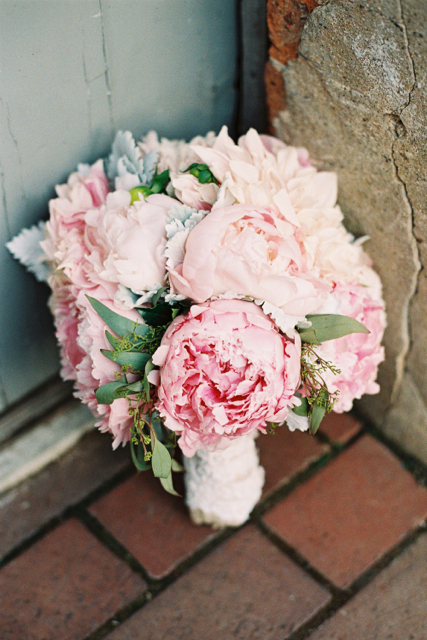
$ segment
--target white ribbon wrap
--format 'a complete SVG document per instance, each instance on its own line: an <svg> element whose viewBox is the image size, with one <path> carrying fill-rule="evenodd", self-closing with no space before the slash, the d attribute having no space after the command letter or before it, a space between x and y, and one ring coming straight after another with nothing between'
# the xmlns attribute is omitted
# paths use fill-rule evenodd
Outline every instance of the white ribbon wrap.
<svg viewBox="0 0 427 640"><path fill-rule="evenodd" d="M255 443L256 431L231 441L227 449L212 452L206 451L199 451L191 458L184 457L186 494L186 503L189 509L192 520L197 524L209 524L216 528L227 526L239 526L247 520L253 508L261 496L265 473L259 462L258 454Z"/></svg>

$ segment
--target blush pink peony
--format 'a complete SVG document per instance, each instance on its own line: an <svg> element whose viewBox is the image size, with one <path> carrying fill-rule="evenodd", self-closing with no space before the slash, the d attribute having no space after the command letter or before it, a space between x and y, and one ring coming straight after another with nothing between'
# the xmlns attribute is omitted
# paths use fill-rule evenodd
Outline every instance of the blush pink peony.
<svg viewBox="0 0 427 640"><path fill-rule="evenodd" d="M277 216L269 210L251 205L243 204L214 209L190 231L186 242L183 262L169 273L170 283L176 291L200 303L213 297L231 293L269 302L291 316L304 316L314 310L322 304L332 286L317 278L315 272L310 271L304 246L300 239L299 228Z"/></svg>
<svg viewBox="0 0 427 640"><path fill-rule="evenodd" d="M92 282L104 284L109 282L129 288L137 294L142 294L149 288L157 284L164 284L166 260L164 256L166 241L166 233L165 229L169 210L177 201L165 195L151 195L145 200L139 200L130 206L131 196L127 191L118 191L108 196L106 204L96 209L88 211L85 217L85 243L88 250L87 259L93 268Z"/></svg>
<svg viewBox="0 0 427 640"><path fill-rule="evenodd" d="M153 356L153 362L160 367L157 407L167 427L181 435L179 444L185 455L192 456L198 448L213 449L226 446L227 441L255 430L265 432L267 421L283 422L294 403L294 394L300 381L300 342L297 333L292 341L279 333L275 325L256 304L237 300L219 300L203 305L192 306L187 317L181 316L175 319L166 332L158 349Z"/></svg>
<svg viewBox="0 0 427 640"><path fill-rule="evenodd" d="M363 394L377 394L380 386L375 382L378 370L378 366L384 359L384 349L381 342L386 325L385 307L382 299L371 296L368 288L355 283L336 284L330 297L325 306L325 312L330 312L348 316L358 319L371 333L354 333L335 340L327 341L314 349L324 360L332 362L342 373L335 375L328 371L323 376L330 392L339 391L338 401L334 406L334 411L339 413L351 410L354 399L360 399ZM372 277L378 278L373 272Z"/></svg>

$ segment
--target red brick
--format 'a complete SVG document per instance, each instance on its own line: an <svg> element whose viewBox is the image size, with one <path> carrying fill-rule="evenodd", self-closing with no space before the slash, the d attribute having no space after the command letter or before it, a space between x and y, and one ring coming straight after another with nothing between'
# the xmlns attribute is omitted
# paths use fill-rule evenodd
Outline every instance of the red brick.
<svg viewBox="0 0 427 640"><path fill-rule="evenodd" d="M31 535L46 522L62 513L66 508L78 502L113 476L130 465L130 457L128 449L122 449L112 452L110 436L95 431L86 435L77 445L58 460L44 469L38 474L22 483L2 496L0 500L0 557L4 555L20 542Z"/></svg>
<svg viewBox="0 0 427 640"><path fill-rule="evenodd" d="M92 505L90 510L102 523L135 557L154 578L162 577L171 571L181 562L215 534L210 527L193 525L190 519L183 498L173 496L165 492L156 478L149 471L134 476ZM175 473L174 481L178 491L179 477Z"/></svg>
<svg viewBox="0 0 427 640"><path fill-rule="evenodd" d="M395 545L411 530L419 525L427 515L427 490L417 485L411 475L402 468L399 461L381 443L366 435L278 504L264 516L265 523L288 543L298 550L310 563L338 586L347 587L389 549Z"/></svg>
<svg viewBox="0 0 427 640"><path fill-rule="evenodd" d="M310 636L310 640L341 640L345 639L394 640L425 640L427 636L427 573L426 569L427 547L427 537L425 534L378 576L373 582L350 601L332 618Z"/></svg>
<svg viewBox="0 0 427 640"><path fill-rule="evenodd" d="M266 472L266 478L263 492L263 496L289 481L295 474L304 470L312 462L329 450L327 446L320 444L318 440L307 433L297 431L292 432L286 427L279 427L274 434L260 435L256 441L260 454L260 461Z"/></svg>
<svg viewBox="0 0 427 640"><path fill-rule="evenodd" d="M0 571L0 597L2 605L0 611L1 640L81 640L96 629L146 588L144 581L137 574L133 574L127 565L120 561L76 520L71 520L56 529Z"/></svg>
<svg viewBox="0 0 427 640"><path fill-rule="evenodd" d="M326 415L320 426L320 432L326 435L330 441L342 444L346 444L350 440L358 433L359 433L362 427L361 423L352 416L346 413L340 414L333 412Z"/></svg>
<svg viewBox="0 0 427 640"><path fill-rule="evenodd" d="M274 68L270 61L267 61L265 68L264 78L265 82L268 117L270 123L286 106L284 81L280 72Z"/></svg>
<svg viewBox="0 0 427 640"><path fill-rule="evenodd" d="M272 45L269 52L270 56L274 58L283 64L296 57L298 52L298 47L305 21L308 15L319 3L315 0L267 0L267 20L269 32L269 37Z"/></svg>
<svg viewBox="0 0 427 640"><path fill-rule="evenodd" d="M329 594L283 554L252 526L247 526L228 540L156 598L108 636L108 640L282 640L329 600Z"/></svg>

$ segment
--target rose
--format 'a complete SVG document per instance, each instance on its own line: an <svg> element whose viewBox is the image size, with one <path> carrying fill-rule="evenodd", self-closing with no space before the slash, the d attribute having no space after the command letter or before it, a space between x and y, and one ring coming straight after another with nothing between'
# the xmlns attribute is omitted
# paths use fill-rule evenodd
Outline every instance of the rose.
<svg viewBox="0 0 427 640"><path fill-rule="evenodd" d="M214 209L190 231L185 246L183 262L170 271L170 282L175 290L199 303L228 292L269 302L291 316L304 316L319 307L323 302L331 286L318 278L310 271L299 228L267 209L247 204L241 204L228 207Z"/></svg>
<svg viewBox="0 0 427 640"><path fill-rule="evenodd" d="M255 430L265 432L267 421L281 422L285 420L289 407L293 406L300 377L300 340L296 332L293 341L279 333L275 325L256 304L237 300L219 300L206 304L192 306L187 317L180 316L174 320L167 330L158 349L153 356L153 363L160 367L160 375L150 374L150 380L158 384L158 410L168 428L181 435L179 444L186 456L192 456L198 448L213 449L225 447L228 441Z"/></svg>

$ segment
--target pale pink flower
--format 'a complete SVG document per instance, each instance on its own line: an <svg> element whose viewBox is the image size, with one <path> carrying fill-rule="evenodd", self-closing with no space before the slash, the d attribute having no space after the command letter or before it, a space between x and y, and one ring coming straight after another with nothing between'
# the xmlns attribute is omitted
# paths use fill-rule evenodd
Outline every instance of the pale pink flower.
<svg viewBox="0 0 427 640"><path fill-rule="evenodd" d="M335 375L328 371L323 376L330 392L338 390L340 394L333 411L339 412L350 411L354 399L359 399L364 394L376 394L379 390L379 385L375 382L377 375L379 363L384 360L384 349L381 342L386 325L386 320L384 302L380 299L372 297L368 289L356 283L343 283L335 286L323 311L336 313L354 318L361 322L371 333L356 333L334 340L327 341L314 349L324 360L332 362L342 373ZM330 310L325 307L330 305Z"/></svg>
<svg viewBox="0 0 427 640"><path fill-rule="evenodd" d="M214 209L191 230L186 241L184 261L169 273L170 281L175 290L197 302L201 302L231 292L235 294L269 302L291 316L303 316L311 312L321 305L331 287L316 277L316 273L309 271L304 247L298 227L282 219L267 209L243 204Z"/></svg>
<svg viewBox="0 0 427 640"><path fill-rule="evenodd" d="M157 407L167 427L181 435L179 444L185 455L192 456L198 448L215 449L226 445L228 441L255 430L265 432L267 421L284 421L295 400L294 394L299 384L300 374L300 341L296 332L293 341L279 333L275 325L256 304L237 300L219 300L206 304L192 306L187 317L179 316L170 324L152 361L160 367L159 401Z"/></svg>
<svg viewBox="0 0 427 640"><path fill-rule="evenodd" d="M239 139L237 145L228 135L227 128L223 127L211 148L191 143L191 148L199 158L199 162L206 163L220 184L225 183L225 187L237 203L248 203L263 207L273 207L287 219L295 223L297 211L307 206L314 207L334 206L336 200L337 190L336 174L326 172L318 172L310 164L306 150L288 146L276 139L268 136L261 136L253 129Z"/></svg>
<svg viewBox="0 0 427 640"><path fill-rule="evenodd" d="M75 172L70 175L67 183L55 187L59 197L51 200L49 204L50 218L46 225L46 238L41 245L48 259L53 263L53 267L64 269L67 276L80 263L85 252L83 237L85 226L85 212L92 208L98 207L105 202L109 190L108 182L103 169L103 162L100 160L87 170L80 172Z"/></svg>
<svg viewBox="0 0 427 640"><path fill-rule="evenodd" d="M88 211L85 217L85 244L87 248L87 260L92 266L91 281L99 284L110 283L127 287L137 294L141 294L156 284L164 284L166 260L164 254L166 243L166 233L165 229L169 209L177 202L167 195L151 195L145 200L138 200L130 207L131 195L125 191L117 191L107 197L107 203L99 208Z"/></svg>
<svg viewBox="0 0 427 640"><path fill-rule="evenodd" d="M205 146L210 147L214 144L216 137L214 133L210 131L205 137L197 136L188 143L183 140L170 140L166 138L159 139L156 131L150 131L142 140L138 145L144 156L153 151L157 152L159 156L157 171L160 173L167 169L178 176L180 172L188 168L188 166L195 162L200 162L197 154L192 150L191 145Z"/></svg>

